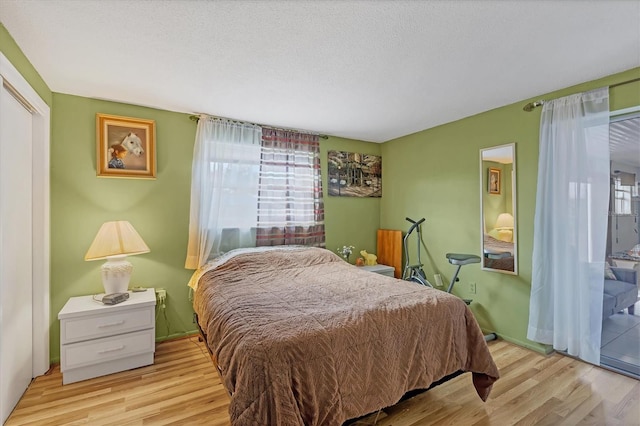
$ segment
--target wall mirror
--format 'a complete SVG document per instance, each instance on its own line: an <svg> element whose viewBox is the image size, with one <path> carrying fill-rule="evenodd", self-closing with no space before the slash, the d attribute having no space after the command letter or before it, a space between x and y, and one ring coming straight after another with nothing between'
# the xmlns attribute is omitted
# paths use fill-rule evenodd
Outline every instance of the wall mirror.
<svg viewBox="0 0 640 426"><path fill-rule="evenodd" d="M517 227L516 204L516 168L515 143L480 149L481 235L482 269L492 271L517 275Z"/></svg>

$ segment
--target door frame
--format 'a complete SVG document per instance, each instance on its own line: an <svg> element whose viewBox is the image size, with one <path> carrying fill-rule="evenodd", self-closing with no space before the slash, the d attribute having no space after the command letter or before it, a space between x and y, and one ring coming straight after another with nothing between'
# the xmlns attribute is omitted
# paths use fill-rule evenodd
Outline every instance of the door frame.
<svg viewBox="0 0 640 426"><path fill-rule="evenodd" d="M33 309L33 326L32 341L33 355L32 370L33 378L46 373L50 367L49 339L50 321L50 108L6 57L0 51L0 85L9 85L10 91L18 94L20 102L32 111L33 163L33 262L32 269L33 291L32 295ZM0 96L5 96L6 91L0 90Z"/></svg>

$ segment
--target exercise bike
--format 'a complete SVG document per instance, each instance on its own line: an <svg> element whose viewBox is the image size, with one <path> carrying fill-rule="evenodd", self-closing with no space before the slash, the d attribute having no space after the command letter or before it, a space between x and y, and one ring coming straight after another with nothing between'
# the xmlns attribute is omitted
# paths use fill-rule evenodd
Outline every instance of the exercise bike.
<svg viewBox="0 0 640 426"><path fill-rule="evenodd" d="M403 272L403 280L413 281L432 288L434 286L429 282L423 269L423 265L420 258L421 230L420 226L425 220L425 218L415 221L407 217L406 220L412 223L403 240L403 243L405 255L405 266ZM409 237L414 230L417 232L417 264L410 264L410 260L408 246Z"/></svg>
<svg viewBox="0 0 640 426"><path fill-rule="evenodd" d="M403 240L403 244L405 253L405 265L403 275L404 280L412 281L425 286L434 287L427 278L423 268L423 264L421 261L421 225L425 220L425 218L415 221L407 217L405 219L412 224L406 234ZM457 266L457 268L446 291L450 294L455 283L459 281L458 275L462 266L474 263L478 263L482 260L479 256L470 254L448 253L445 255L450 264ZM417 235L417 257L418 263L411 265L408 247L410 236L415 231ZM472 302L468 299L463 299L468 304Z"/></svg>
<svg viewBox="0 0 640 426"><path fill-rule="evenodd" d="M412 281L422 285L435 288L426 277L420 257L421 247L421 225L425 220L425 218L415 221L407 217L405 219L412 224L406 234L403 240L403 244L405 253L405 266L403 272L403 280ZM481 257L471 254L447 253L446 257L449 263L457 267L455 272L448 286L446 292L451 294L455 283L459 281L458 275L462 266L475 263L481 263ZM411 264L408 248L409 237L416 230L417 238L417 264ZM485 334L485 341L493 340L497 337L495 333ZM470 299L462 299L468 306L473 301Z"/></svg>

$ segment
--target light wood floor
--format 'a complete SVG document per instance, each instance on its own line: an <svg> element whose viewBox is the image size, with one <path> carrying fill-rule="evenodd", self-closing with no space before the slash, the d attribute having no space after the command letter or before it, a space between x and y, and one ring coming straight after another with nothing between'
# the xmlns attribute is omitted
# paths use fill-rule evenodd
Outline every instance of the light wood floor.
<svg viewBox="0 0 640 426"><path fill-rule="evenodd" d="M640 425L640 382L636 380L556 354L547 357L502 341L493 341L489 346L503 377L495 384L489 400L485 404L475 395L470 374L466 374L420 395L358 421L356 425L511 425ZM34 380L9 419L6 425L168 425L228 425L228 399L202 343L193 337L157 344L155 365L63 386L59 370L56 366L50 373Z"/></svg>

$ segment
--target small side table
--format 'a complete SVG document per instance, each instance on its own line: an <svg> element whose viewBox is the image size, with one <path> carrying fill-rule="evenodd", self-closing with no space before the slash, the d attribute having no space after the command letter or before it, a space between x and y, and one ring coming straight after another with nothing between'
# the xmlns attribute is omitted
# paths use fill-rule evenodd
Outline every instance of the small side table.
<svg viewBox="0 0 640 426"><path fill-rule="evenodd" d="M387 276L394 277L394 274L395 268L390 266L379 264L376 265L366 266L359 267L370 272L376 273Z"/></svg>
<svg viewBox="0 0 640 426"><path fill-rule="evenodd" d="M105 305L89 296L73 297L69 299L58 315L60 322L60 341L61 371L63 375L63 384L66 384L153 364L155 348L155 290L151 288L143 292L132 292L127 301L114 305Z"/></svg>

